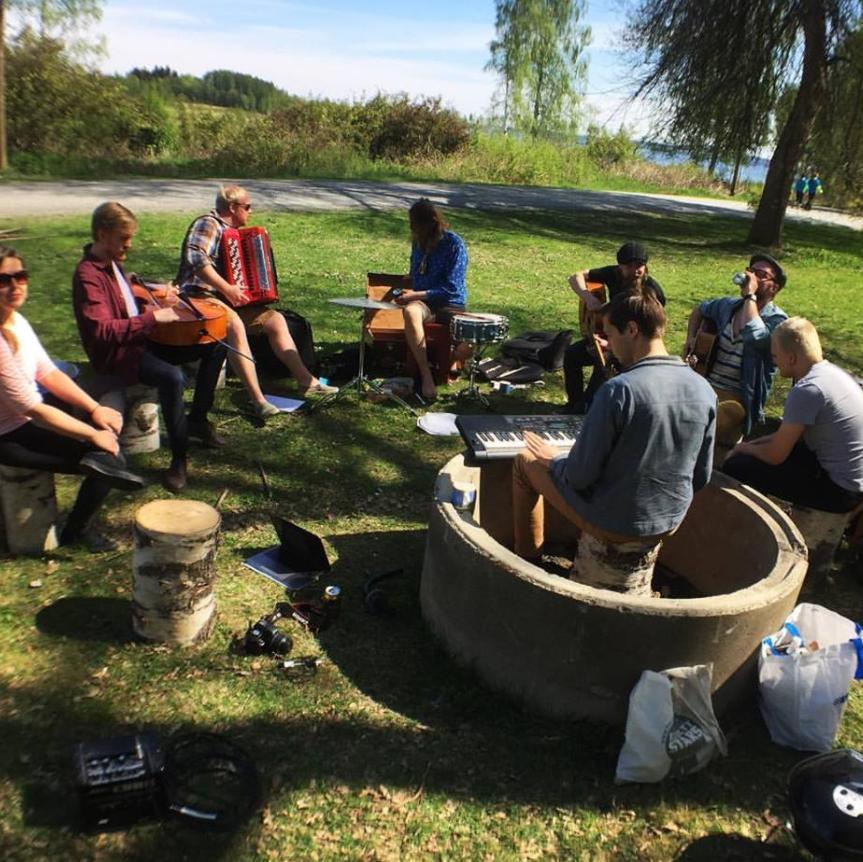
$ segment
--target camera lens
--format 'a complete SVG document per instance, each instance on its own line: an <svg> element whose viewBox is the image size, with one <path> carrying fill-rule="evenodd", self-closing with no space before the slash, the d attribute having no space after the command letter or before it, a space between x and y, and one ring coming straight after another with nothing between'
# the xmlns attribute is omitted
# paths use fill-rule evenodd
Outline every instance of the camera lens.
<svg viewBox="0 0 863 862"><path fill-rule="evenodd" d="M291 651L293 644L291 637L287 634L278 630L274 630L270 642L270 648L273 653L279 655L286 655Z"/></svg>
<svg viewBox="0 0 863 862"><path fill-rule="evenodd" d="M248 629L245 636L244 645L245 651L251 655L261 655L265 650L265 640L260 627L256 624Z"/></svg>

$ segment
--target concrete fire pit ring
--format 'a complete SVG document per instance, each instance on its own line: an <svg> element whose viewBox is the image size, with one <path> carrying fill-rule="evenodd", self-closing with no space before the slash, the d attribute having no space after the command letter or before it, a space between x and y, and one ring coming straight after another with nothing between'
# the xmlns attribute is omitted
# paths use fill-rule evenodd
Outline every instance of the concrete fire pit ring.
<svg viewBox="0 0 863 862"><path fill-rule="evenodd" d="M691 583L703 598L657 598L629 596L592 588L552 574L516 556L506 545L511 543L510 462L493 462L480 468L466 466L461 454L450 460L438 474L428 533L420 593L423 616L455 660L472 669L490 687L508 694L538 713L561 719L590 718L618 724L625 720L629 694L642 671L712 662L714 699L718 712L755 693L754 664L760 639L780 626L795 603L807 570L806 545L792 521L766 497L720 473L696 497L682 526L663 544L658 563ZM473 482L479 489L474 512L457 511L450 502L452 482ZM572 528L547 509L547 538Z"/></svg>

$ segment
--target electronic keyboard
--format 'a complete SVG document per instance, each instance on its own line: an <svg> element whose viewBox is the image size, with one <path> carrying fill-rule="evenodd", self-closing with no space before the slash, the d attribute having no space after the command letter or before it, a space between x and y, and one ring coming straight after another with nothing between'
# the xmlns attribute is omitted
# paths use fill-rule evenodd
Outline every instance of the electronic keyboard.
<svg viewBox="0 0 863 862"><path fill-rule="evenodd" d="M525 431L532 431L562 454L568 452L574 444L582 427L583 417L566 415L525 415L515 416L493 415L465 415L456 417L456 425L474 460L481 461L512 458L525 448L523 436Z"/></svg>

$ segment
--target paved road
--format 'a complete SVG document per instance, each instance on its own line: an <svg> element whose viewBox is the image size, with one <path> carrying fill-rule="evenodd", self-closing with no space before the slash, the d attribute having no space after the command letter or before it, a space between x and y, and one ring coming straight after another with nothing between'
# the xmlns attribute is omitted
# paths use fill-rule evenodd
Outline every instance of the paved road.
<svg viewBox="0 0 863 862"><path fill-rule="evenodd" d="M298 180L247 180L242 183L252 194L258 210L324 211L351 209L381 210L405 207L422 194L449 208L492 209L540 209L594 211L638 210L643 212L685 215L716 214L749 217L752 213L742 202L636 193L587 191L567 189L485 185L467 185ZM12 182L0 184L0 218L17 220L38 216L88 214L104 200L120 200L137 213L175 211L197 213L210 208L218 180L198 180L127 179L123 180L43 182ZM789 208L787 218L842 225L863 231L863 218L825 210L807 212Z"/></svg>

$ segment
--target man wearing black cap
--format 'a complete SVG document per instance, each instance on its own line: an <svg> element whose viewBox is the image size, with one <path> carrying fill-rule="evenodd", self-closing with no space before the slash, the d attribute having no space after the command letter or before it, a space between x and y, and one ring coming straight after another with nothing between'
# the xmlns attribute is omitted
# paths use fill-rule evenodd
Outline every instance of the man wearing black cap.
<svg viewBox="0 0 863 862"><path fill-rule="evenodd" d="M717 419L717 446L727 446L735 444L741 434L748 434L754 425L764 420L764 410L776 368L771 356L770 339L772 331L787 318L787 314L773 302L776 295L786 284L787 276L777 261L768 254L759 252L752 256L742 279L734 278L740 287L740 297L723 297L702 302L693 309L689 319L684 355L688 361L694 351L696 335L703 322L708 321L717 335L717 343L706 377L716 391L719 404Z"/></svg>
<svg viewBox="0 0 863 862"><path fill-rule="evenodd" d="M617 264L579 272L569 278L569 285L579 297L588 313L596 312L603 304L587 287L587 282L603 284L608 292L607 301L611 301L615 296L643 286L651 290L662 305L666 305L666 297L659 283L647 273L648 252L641 243L630 241L622 245L617 253ZM564 376L567 401L565 412L575 414L583 414L592 401L596 391L605 379L605 370L597 354L593 339L582 339L569 347L564 356ZM594 367L586 393L584 392L583 367Z"/></svg>

